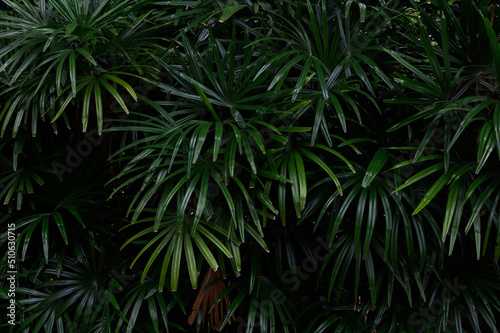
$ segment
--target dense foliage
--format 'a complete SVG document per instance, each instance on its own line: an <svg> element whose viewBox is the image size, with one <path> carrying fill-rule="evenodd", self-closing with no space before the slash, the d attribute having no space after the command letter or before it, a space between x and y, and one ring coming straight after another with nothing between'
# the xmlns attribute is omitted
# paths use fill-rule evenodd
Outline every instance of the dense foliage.
<svg viewBox="0 0 500 333"><path fill-rule="evenodd" d="M0 13L0 191L0 245L6 249L10 224L16 224L16 325L0 324L4 332L253 332L498 332L500 313L500 44L500 10L496 1L364 1L342 0L278 1L26 0L4 0ZM2 311L7 309L8 270L6 250L0 268Z"/></svg>

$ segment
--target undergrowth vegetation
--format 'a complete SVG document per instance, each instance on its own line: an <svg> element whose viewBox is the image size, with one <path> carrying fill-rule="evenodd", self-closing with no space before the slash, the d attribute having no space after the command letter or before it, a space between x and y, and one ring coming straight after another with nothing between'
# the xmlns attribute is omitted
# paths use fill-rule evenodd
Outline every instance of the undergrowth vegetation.
<svg viewBox="0 0 500 333"><path fill-rule="evenodd" d="M16 237L16 323L10 326L2 317L2 332L333 332L498 332L500 313L500 44L500 12L497 1L374 1L366 0L254 1L50 0L4 1L0 13L0 149L0 245L6 249L13 223ZM7 309L9 269L6 250L0 265L2 312Z"/></svg>

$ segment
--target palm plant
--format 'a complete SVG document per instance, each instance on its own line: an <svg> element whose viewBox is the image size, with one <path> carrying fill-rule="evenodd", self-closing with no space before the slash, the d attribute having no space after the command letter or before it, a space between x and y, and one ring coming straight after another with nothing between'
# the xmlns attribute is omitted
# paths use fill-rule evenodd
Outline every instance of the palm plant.
<svg viewBox="0 0 500 333"><path fill-rule="evenodd" d="M36 136L39 119L43 121L48 115L55 132L59 131L55 121L62 115L67 127L74 126L75 115L69 116L65 110L70 103L80 103L76 116L82 119L81 130L86 131L88 124L92 100L95 101L94 111L100 135L105 111L107 113L114 99L126 113L128 108L118 89L125 89L133 98L138 99L131 84L136 78L144 79L147 72L155 73L150 61L151 54L157 51L158 39L148 36L150 13L145 13L136 17L136 11L145 5L144 1L95 1L71 2L52 0L33 3L29 1L21 3L6 1L11 10L2 13L2 38L5 44L1 50L2 93L4 97L1 136L3 137L8 127L15 137L22 122ZM126 44L135 46L125 48Z"/></svg>
<svg viewBox="0 0 500 333"><path fill-rule="evenodd" d="M6 207L0 218L1 245L6 244L11 223L16 225L18 323L10 331L102 332L222 331L227 332L497 332L500 308L499 267L500 216L499 211L500 103L499 26L497 3L485 0L456 2L311 0L307 1L201 1L103 0L5 2L8 8L0 13L0 118L3 138L0 147L0 198ZM0 296L7 301L7 260L2 260Z"/></svg>

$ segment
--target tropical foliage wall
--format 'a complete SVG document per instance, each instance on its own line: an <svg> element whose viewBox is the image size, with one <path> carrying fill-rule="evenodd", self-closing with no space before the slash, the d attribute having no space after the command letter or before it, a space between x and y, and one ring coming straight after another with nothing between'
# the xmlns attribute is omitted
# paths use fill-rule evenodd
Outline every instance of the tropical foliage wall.
<svg viewBox="0 0 500 333"><path fill-rule="evenodd" d="M6 249L9 232L15 223L16 259L16 325L1 320L1 332L389 332L498 332L500 313L500 61L498 1L443 1L244 0L224 1L76 0L2 1L0 17L0 245ZM7 313L9 266L5 249L0 267L1 313Z"/></svg>

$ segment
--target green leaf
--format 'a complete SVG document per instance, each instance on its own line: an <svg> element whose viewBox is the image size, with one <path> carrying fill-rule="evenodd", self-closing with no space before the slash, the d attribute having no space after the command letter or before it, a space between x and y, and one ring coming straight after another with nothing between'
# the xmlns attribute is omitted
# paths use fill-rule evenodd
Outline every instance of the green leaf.
<svg viewBox="0 0 500 333"><path fill-rule="evenodd" d="M219 19L219 23L220 21L221 23L225 21L235 14L237 12L242 9L246 7L245 5L232 5L231 2L230 0L224 9L222 15Z"/></svg>
<svg viewBox="0 0 500 333"><path fill-rule="evenodd" d="M299 151L306 157L310 159L323 169L331 177L335 184L340 194L341 196L342 194L342 190L341 185L338 179L335 174L325 162L316 155L300 147Z"/></svg>
<svg viewBox="0 0 500 333"><path fill-rule="evenodd" d="M426 30L423 24L419 24L420 31L420 35L426 52L427 58L428 58L433 72L442 88L446 83L444 82L443 73L433 47L429 38L429 34Z"/></svg>
<svg viewBox="0 0 500 333"><path fill-rule="evenodd" d="M191 238L189 234L190 233L184 233L184 248L188 270L192 287L195 289L197 288L197 279L198 275L196 265L196 261L195 256L192 245Z"/></svg>
<svg viewBox="0 0 500 333"><path fill-rule="evenodd" d="M217 261L198 232L197 232L193 234L193 239L195 243L205 259L213 270L217 272L218 266Z"/></svg>
<svg viewBox="0 0 500 333"><path fill-rule="evenodd" d="M441 170L444 166L444 162L440 162L425 169L419 172L413 176L408 179L407 181L391 193L393 193L397 192L404 188L432 174L437 171Z"/></svg>
<svg viewBox="0 0 500 333"><path fill-rule="evenodd" d="M212 233L202 225L199 225L198 229L201 234L202 234L208 239L220 250L221 250L224 255L228 258L232 258L233 256L226 246Z"/></svg>
<svg viewBox="0 0 500 333"><path fill-rule="evenodd" d="M198 83L195 81L193 81L191 82L207 107L214 118L216 122L221 122L220 118L219 117L216 113L212 105Z"/></svg>
<svg viewBox="0 0 500 333"><path fill-rule="evenodd" d="M171 291L173 292L177 291L179 279L180 271L180 264L182 256L183 238L181 234L179 234L173 237L172 243L176 244L175 245L172 259L171 274Z"/></svg>
<svg viewBox="0 0 500 333"><path fill-rule="evenodd" d="M94 86L94 94L96 109L97 120L98 128L98 135L102 135L103 114L102 98L101 94L101 90L100 86L98 82L96 82Z"/></svg>
<svg viewBox="0 0 500 333"><path fill-rule="evenodd" d="M41 232L42 240L43 253L45 258L45 263L48 264L49 258L49 239L48 241L49 235L49 218L50 217L46 216L43 219L42 224L42 228Z"/></svg>
<svg viewBox="0 0 500 333"><path fill-rule="evenodd" d="M483 22L486 32L488 39L493 60L494 64L495 72L495 88L500 88L500 45L498 41L498 37L496 33L491 24L487 18L483 17Z"/></svg>
<svg viewBox="0 0 500 333"><path fill-rule="evenodd" d="M114 309L120 310L120 307L115 297L112 289L108 289L106 293L107 297L107 298L111 304L116 308Z"/></svg>
<svg viewBox="0 0 500 333"><path fill-rule="evenodd" d="M386 149L380 148L375 154L367 168L366 172L361 185L362 187L367 188L383 168L387 161L389 156Z"/></svg>
<svg viewBox="0 0 500 333"><path fill-rule="evenodd" d="M362 189L360 194L356 211L356 215L354 225L355 230L354 235L354 257L358 257L360 248L361 250L360 240L362 227L362 223L364 218L364 213L366 205L366 199L368 195L368 189ZM357 284L355 282L355 287Z"/></svg>
<svg viewBox="0 0 500 333"><path fill-rule="evenodd" d="M377 206L378 203L377 196L378 193L376 187L370 187L368 197L368 206L367 223L365 237L365 241L363 247L363 252L362 257L365 261L369 252L370 246L375 229L375 225L377 218L378 207Z"/></svg>
<svg viewBox="0 0 500 333"><path fill-rule="evenodd" d="M267 245L264 240L262 236L250 225L247 224L245 227L245 231L247 231L253 239L257 241L257 242L266 252L270 252Z"/></svg>
<svg viewBox="0 0 500 333"><path fill-rule="evenodd" d="M442 241L444 242L449 231L453 220L456 208L458 197L461 190L462 185L462 181L458 181L453 183L448 194L447 203L445 213L444 221L442 231ZM458 219L460 217L454 217Z"/></svg>
<svg viewBox="0 0 500 333"><path fill-rule="evenodd" d="M112 75L108 73L107 74L103 74L101 77L112 81L115 82L127 90L127 92L131 95L135 102L138 98L136 93L134 89L125 81L121 79L115 75Z"/></svg>
<svg viewBox="0 0 500 333"><path fill-rule="evenodd" d="M219 150L220 150L221 143L223 131L223 124L220 122L216 122L215 125L215 132L213 156L213 161L214 163L217 159Z"/></svg>
<svg viewBox="0 0 500 333"><path fill-rule="evenodd" d="M75 97L77 92L76 89L76 63L75 52L71 52L69 56L69 70L71 86L73 97Z"/></svg>
<svg viewBox="0 0 500 333"><path fill-rule="evenodd" d="M90 53L85 50L85 49L78 47L76 48L76 52L77 52L84 56L92 65L97 66L97 63Z"/></svg>
<svg viewBox="0 0 500 333"><path fill-rule="evenodd" d="M452 175L452 172L448 171L450 172L444 174L440 176L436 182L428 189L425 195L413 212L413 216L419 212L429 204L432 200L446 184L450 179Z"/></svg>
<svg viewBox="0 0 500 333"><path fill-rule="evenodd" d="M496 141L497 153L500 160L500 103L496 103L493 115L493 129L494 127Z"/></svg>
<svg viewBox="0 0 500 333"><path fill-rule="evenodd" d="M125 102L121 96L116 89L105 80L100 78L99 78L97 84L96 82L95 87L99 86L99 84L103 86L114 98L126 113L128 114L129 112ZM134 95L136 99L137 97L135 96L135 92Z"/></svg>
<svg viewBox="0 0 500 333"><path fill-rule="evenodd" d="M61 233L61 235L66 245L68 245L68 240L62 216L58 211L54 211L52 214L52 216L58 227Z"/></svg>

